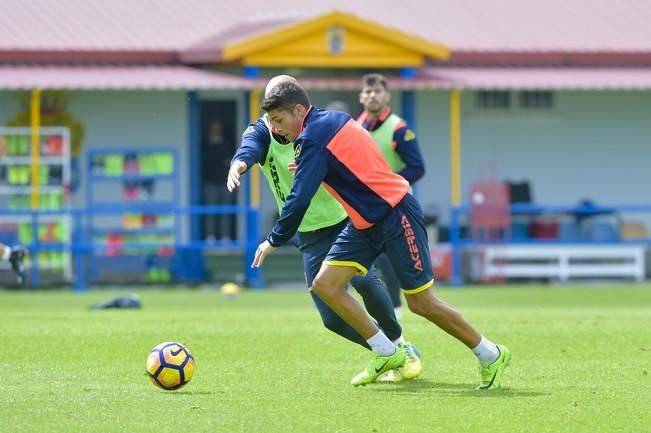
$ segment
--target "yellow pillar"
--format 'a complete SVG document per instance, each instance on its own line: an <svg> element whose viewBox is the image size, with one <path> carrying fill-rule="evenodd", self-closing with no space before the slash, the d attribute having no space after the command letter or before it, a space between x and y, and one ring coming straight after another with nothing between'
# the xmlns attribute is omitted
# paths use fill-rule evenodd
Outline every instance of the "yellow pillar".
<svg viewBox="0 0 651 433"><path fill-rule="evenodd" d="M461 137L461 104L460 97L462 92L458 89L453 89L450 94L450 162L451 206L459 206L461 203L461 163L460 159Z"/></svg>
<svg viewBox="0 0 651 433"><path fill-rule="evenodd" d="M39 183L40 177L39 173L40 169L40 133L41 89L34 89L31 94L31 205L32 209L37 209L39 206Z"/></svg>
<svg viewBox="0 0 651 433"><path fill-rule="evenodd" d="M251 199L250 204L256 207L260 205L260 172L259 167L256 165L250 169L251 183ZM255 88L250 91L249 108L249 122L254 122L260 117L260 99L261 89Z"/></svg>

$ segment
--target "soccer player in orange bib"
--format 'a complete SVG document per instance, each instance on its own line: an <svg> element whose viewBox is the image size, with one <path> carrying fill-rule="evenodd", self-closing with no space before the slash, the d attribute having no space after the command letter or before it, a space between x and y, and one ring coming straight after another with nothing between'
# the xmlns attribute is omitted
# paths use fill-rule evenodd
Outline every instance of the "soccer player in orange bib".
<svg viewBox="0 0 651 433"><path fill-rule="evenodd" d="M277 76L270 81L262 106L275 130L294 143L297 168L291 191L284 204L280 217L265 241L259 245L252 266L260 267L266 257L295 234L312 199L321 184L342 204L351 221L342 231L329 251L313 284L313 291L368 342L374 354L366 369L352 378L351 383L355 386L371 383L387 370L398 368L406 361L404 351L392 343L368 316L363 308L344 288L354 275L363 275L381 253L386 254L398 276L410 310L424 317L467 346L478 357L481 377L480 389L496 389L500 387L503 373L511 358L510 350L506 346L494 344L475 330L454 307L433 296L431 288L434 282L422 208L409 192L409 184L404 178L392 171L368 132L346 113L319 109L311 105L308 95L298 81L286 76Z"/></svg>

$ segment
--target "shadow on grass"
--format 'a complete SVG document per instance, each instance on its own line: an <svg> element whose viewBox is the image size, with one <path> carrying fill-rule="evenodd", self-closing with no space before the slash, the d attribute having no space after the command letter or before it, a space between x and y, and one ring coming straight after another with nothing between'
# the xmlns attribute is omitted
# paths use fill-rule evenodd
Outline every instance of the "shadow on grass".
<svg viewBox="0 0 651 433"><path fill-rule="evenodd" d="M171 392L163 392L164 394L177 395L213 395L214 393L215 392L207 391L175 391Z"/></svg>
<svg viewBox="0 0 651 433"><path fill-rule="evenodd" d="M476 389L477 385L474 383L451 383L437 382L425 379L417 379L417 380L398 382L400 383L379 383L368 385L364 388L374 391L408 395L410 394L431 393L440 395L451 396L487 398L503 398L526 397L538 397L551 395L548 393L523 389L502 388L498 390L488 391Z"/></svg>

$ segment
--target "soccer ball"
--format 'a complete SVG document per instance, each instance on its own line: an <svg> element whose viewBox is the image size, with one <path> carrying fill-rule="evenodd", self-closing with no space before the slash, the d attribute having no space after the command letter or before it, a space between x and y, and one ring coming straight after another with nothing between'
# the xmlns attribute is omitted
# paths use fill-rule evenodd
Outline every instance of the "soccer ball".
<svg viewBox="0 0 651 433"><path fill-rule="evenodd" d="M151 350L146 361L146 371L152 383L161 388L167 390L175 390L179 389L188 383L192 378L195 367L195 360L188 348L181 344L176 342L165 342L158 345Z"/></svg>
<svg viewBox="0 0 651 433"><path fill-rule="evenodd" d="M220 292L224 297L231 298L237 297L240 293L240 288L236 283L228 282L224 284L220 287Z"/></svg>

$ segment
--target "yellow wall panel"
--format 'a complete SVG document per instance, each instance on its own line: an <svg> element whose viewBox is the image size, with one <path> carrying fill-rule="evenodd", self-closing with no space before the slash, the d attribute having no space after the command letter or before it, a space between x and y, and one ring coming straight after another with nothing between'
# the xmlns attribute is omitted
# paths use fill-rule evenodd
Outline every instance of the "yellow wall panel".
<svg viewBox="0 0 651 433"><path fill-rule="evenodd" d="M333 30L326 28L298 40L294 40L289 43L274 46L273 48L252 53L243 58L243 64L263 66L283 66L330 67L334 66L349 67L367 66L372 67L389 67L418 66L423 64L424 60L422 53L417 53L387 42L340 26L338 30L334 30L340 39L339 52L332 52L332 45L331 41Z"/></svg>
<svg viewBox="0 0 651 433"><path fill-rule="evenodd" d="M345 67L349 68L364 67L393 67L398 68L408 66L418 67L423 65L423 59L419 56L412 55L384 57L372 56L313 56L302 58L291 56L274 56L267 54L260 54L262 55L246 57L243 61L244 65L271 67Z"/></svg>
<svg viewBox="0 0 651 433"><path fill-rule="evenodd" d="M237 61L247 65L268 66L359 66L385 66L389 67L416 66L423 64L425 56L446 61L450 54L448 48L443 45L420 38L343 12L335 11L315 18L290 24L280 29L256 35L248 39L225 46L222 51L222 59L227 62Z"/></svg>

